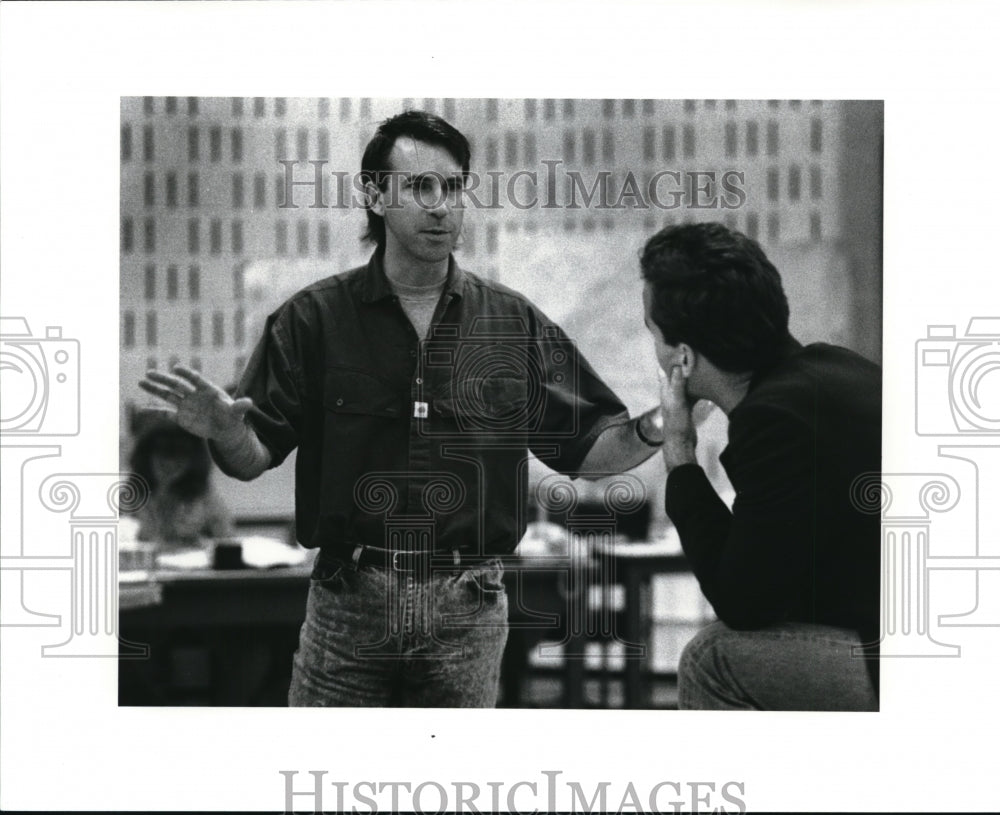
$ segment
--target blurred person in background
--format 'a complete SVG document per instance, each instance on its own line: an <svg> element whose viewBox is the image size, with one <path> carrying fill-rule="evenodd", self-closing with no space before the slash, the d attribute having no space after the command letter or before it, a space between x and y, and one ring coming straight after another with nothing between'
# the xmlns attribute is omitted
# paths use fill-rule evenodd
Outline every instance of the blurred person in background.
<svg viewBox="0 0 1000 815"><path fill-rule="evenodd" d="M161 549L197 546L211 539L227 537L232 531L229 513L211 484L213 464L205 440L172 422L156 415L139 412L135 422L136 441L129 460L131 477L143 481L149 498L131 517L138 523L137 540L158 543Z"/></svg>
<svg viewBox="0 0 1000 815"><path fill-rule="evenodd" d="M692 709L877 710L881 518L856 507L851 491L860 475L881 473L881 368L847 349L821 343L802 346L788 332L789 309L778 272L756 242L715 222L667 227L648 240L641 258L645 320L652 335L660 368L664 434L663 454L667 469L666 508L701 587L719 619L697 634L682 654L679 670L679 705ZM699 400L710 400L729 417L728 445L719 457L736 493L731 509L719 498L694 456L698 438L691 407Z"/></svg>

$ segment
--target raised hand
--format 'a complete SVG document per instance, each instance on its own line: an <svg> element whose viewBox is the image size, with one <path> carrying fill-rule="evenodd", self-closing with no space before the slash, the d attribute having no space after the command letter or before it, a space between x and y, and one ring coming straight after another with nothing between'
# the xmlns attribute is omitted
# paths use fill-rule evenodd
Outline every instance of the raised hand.
<svg viewBox="0 0 1000 815"><path fill-rule="evenodd" d="M252 400L246 397L234 400L224 390L208 380L196 371L178 364L169 375L151 369L139 383L140 388L173 406L152 409L170 418L187 431L204 438L220 441L237 438L243 430L245 414L253 407Z"/></svg>

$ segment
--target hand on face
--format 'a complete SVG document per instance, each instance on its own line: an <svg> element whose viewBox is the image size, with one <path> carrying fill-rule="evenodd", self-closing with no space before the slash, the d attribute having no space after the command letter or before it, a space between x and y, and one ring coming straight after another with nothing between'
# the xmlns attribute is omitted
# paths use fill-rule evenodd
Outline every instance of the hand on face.
<svg viewBox="0 0 1000 815"><path fill-rule="evenodd" d="M694 403L687 394L686 378L680 365L672 365L667 373L659 369L660 393L664 435L663 454L668 468L696 462L695 451L697 436L693 414Z"/></svg>
<svg viewBox="0 0 1000 815"><path fill-rule="evenodd" d="M142 389L170 404L173 408L156 408L157 412L172 419L182 428L200 437L217 440L235 437L242 429L245 415L254 404L246 397L234 400L223 390L192 369L179 365L174 367L172 375L151 370L139 384Z"/></svg>

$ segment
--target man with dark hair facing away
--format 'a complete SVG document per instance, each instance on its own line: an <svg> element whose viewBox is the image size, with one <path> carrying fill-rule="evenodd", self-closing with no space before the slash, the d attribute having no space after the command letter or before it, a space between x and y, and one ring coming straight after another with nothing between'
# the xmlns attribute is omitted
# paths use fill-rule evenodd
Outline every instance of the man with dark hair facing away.
<svg viewBox="0 0 1000 815"><path fill-rule="evenodd" d="M845 348L819 343L803 347L788 333L789 310L779 275L756 242L715 222L667 227L648 240L641 257L646 325L652 333L660 369L664 432L663 456L667 467L666 508L701 587L719 619L699 632L683 651L679 669L679 704L693 709L878 710L877 642L879 629L880 518L860 510L851 497L858 478L881 470L881 373L879 367ZM731 510L717 495L695 457L697 437L690 408L700 398L715 403L729 418L728 445L719 458L736 492Z"/></svg>
<svg viewBox="0 0 1000 815"><path fill-rule="evenodd" d="M452 256L463 223L463 189L470 170L470 147L464 135L438 116L410 110L383 122L363 153L361 177L367 196L368 239L377 247L368 264L307 286L270 316L234 399L186 367L165 375L150 371L141 386L170 403L180 424L208 438L218 464L230 475L247 480L278 464L296 447L296 531L301 544L318 549L288 700L296 706L491 706L496 704L500 663L507 635L507 605L501 557L514 551L528 524L527 465L529 448L545 464L566 474L610 474L633 468L655 452L659 406L634 419L562 332L523 295L461 269Z"/></svg>

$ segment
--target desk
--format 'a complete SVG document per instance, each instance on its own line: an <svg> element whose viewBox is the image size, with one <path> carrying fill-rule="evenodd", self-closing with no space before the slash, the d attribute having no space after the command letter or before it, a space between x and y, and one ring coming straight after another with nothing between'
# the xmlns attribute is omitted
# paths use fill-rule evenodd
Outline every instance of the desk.
<svg viewBox="0 0 1000 815"><path fill-rule="evenodd" d="M512 560L507 566L506 579L510 604L510 633L505 661L513 670L505 670L505 677L515 678L514 695L516 701L531 648L541 640L557 643L563 649L563 706L571 708L584 707L585 659L586 645L596 643L605 649L600 672L600 707L607 704L607 684L612 676L606 661L609 646L620 646L625 663L622 671L624 708L650 708L650 660L652 640L652 577L665 574L690 575L690 566L675 535L674 539L651 543L595 544L585 556ZM710 621L710 615L681 620L682 624L698 626ZM615 605L615 591L620 586L625 598L620 611ZM676 673L659 675L676 679ZM551 572L547 582L540 575Z"/></svg>
<svg viewBox="0 0 1000 815"><path fill-rule="evenodd" d="M305 612L310 566L224 571L157 571L152 583L121 583L119 627L122 640L151 646L149 660L119 660L119 701L127 705L209 704L217 706L284 705L292 658Z"/></svg>
<svg viewBox="0 0 1000 815"><path fill-rule="evenodd" d="M154 583L121 584L120 636L126 641L154 646L150 661L121 660L119 678L139 693L151 682L162 683L170 669L163 652L177 642L193 642L210 652L210 685L197 701L215 705L283 704L281 683L290 678L291 660L304 616L310 569L309 565L265 570L205 571L158 571ZM596 550L590 558L573 563L569 557L505 559L511 630L503 662L506 703L517 705L530 649L542 640L561 643L567 656L563 660L563 706L582 707L585 672L583 653L588 642L624 641L627 645L624 672L624 707L648 707L651 578L656 574L689 572L685 558L674 549L660 544L621 544ZM624 587L625 603L622 613L612 611L607 593L597 609L590 602L590 589L595 580L605 589L616 583ZM187 704L192 697L165 687L146 687L153 694L149 701L122 701L126 704ZM257 688L239 660L248 658L240 649L255 651L254 663L261 685Z"/></svg>
<svg viewBox="0 0 1000 815"><path fill-rule="evenodd" d="M624 707L631 709L648 706L647 683L648 671L644 666L649 661L651 586L652 577L657 574L669 574L690 573L690 567L686 558L673 543L621 543L611 546L598 546L596 555L605 562L613 581L623 585L625 594L622 637L627 645L642 645L645 650L642 655L626 656L625 663Z"/></svg>
<svg viewBox="0 0 1000 815"><path fill-rule="evenodd" d="M525 558L513 556L504 559L505 572L504 580L508 596L509 633L502 666L503 705L513 707L520 706L525 677L528 671L530 652L543 641L558 643L570 652L582 650L585 637L581 626L574 623L587 616L587 591L579 585L583 572L579 563L575 563L567 556L554 556ZM563 660L562 707L581 708L583 701L583 660L570 657Z"/></svg>
<svg viewBox="0 0 1000 815"><path fill-rule="evenodd" d="M121 583L120 591L123 622L145 628L159 629L183 626L194 626L290 624L300 626L303 620L311 565L268 569L156 571L155 582L148 584ZM129 604L129 597L140 592L149 592L155 586L160 600L153 604Z"/></svg>

